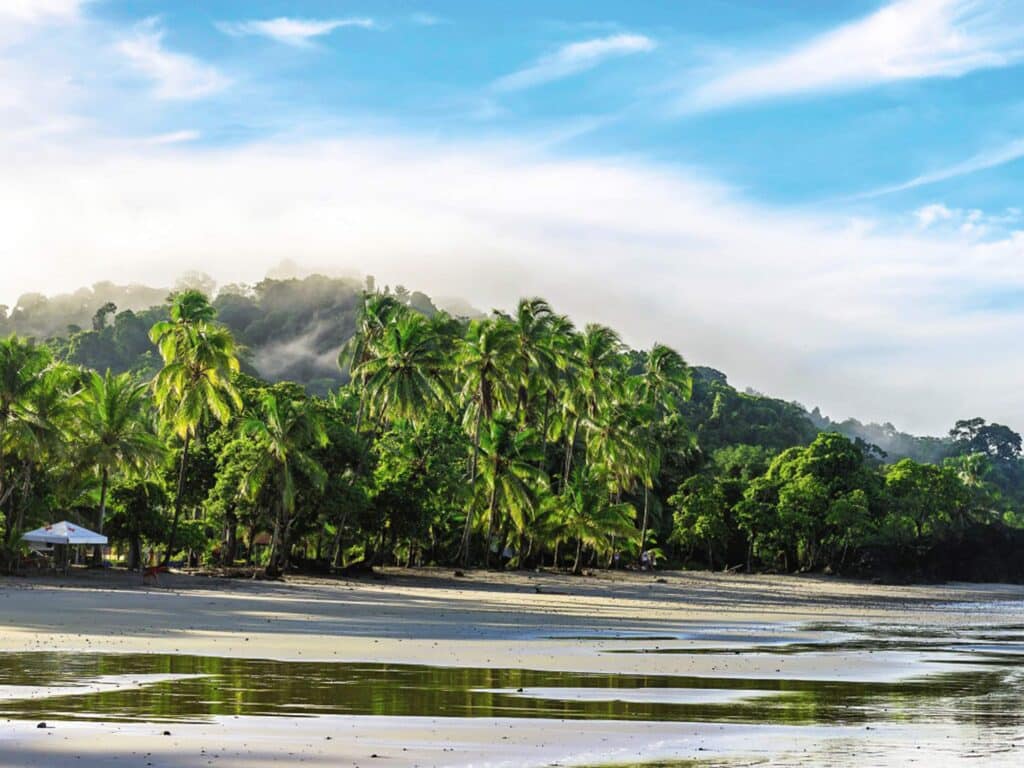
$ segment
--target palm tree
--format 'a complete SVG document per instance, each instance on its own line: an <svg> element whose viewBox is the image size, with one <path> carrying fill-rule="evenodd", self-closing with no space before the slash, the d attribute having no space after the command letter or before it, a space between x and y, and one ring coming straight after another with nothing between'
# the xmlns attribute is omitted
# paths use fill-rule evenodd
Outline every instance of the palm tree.
<svg viewBox="0 0 1024 768"><path fill-rule="evenodd" d="M569 483L559 497L551 497L549 511L561 529L564 540L576 540L576 550L573 568L573 573L579 573L584 545L597 550L608 549L616 539L631 541L636 537L635 511L630 503L612 503L607 492L607 479L599 472L583 464L574 471Z"/></svg>
<svg viewBox="0 0 1024 768"><path fill-rule="evenodd" d="M586 451L587 465L604 474L609 486L610 495L617 498L624 492L633 488L636 480L645 474L647 445L643 443L640 432L645 410L642 405L638 405L625 399L617 399L605 404L594 419L587 419Z"/></svg>
<svg viewBox="0 0 1024 768"><path fill-rule="evenodd" d="M408 310L392 296L378 293L364 293L354 334L343 346L338 357L338 365L343 369L347 367L351 373L353 384L358 387L364 383L360 368L372 355L372 351L383 335L388 326L398 316ZM359 430L364 413L362 400L356 414L356 430Z"/></svg>
<svg viewBox="0 0 1024 768"><path fill-rule="evenodd" d="M571 385L565 388L565 396L562 403L566 442L565 460L563 472L563 487L568 484L572 468L574 446L581 423L596 424L602 410L614 394L614 383L620 379L617 375L622 369L623 345L617 333L608 327L589 323L578 337L571 358Z"/></svg>
<svg viewBox="0 0 1024 768"><path fill-rule="evenodd" d="M88 376L83 390L76 396L74 412L75 420L76 448L80 465L91 468L98 474L100 482L100 494L96 525L97 532L102 533L106 511L108 489L112 475L124 472L140 471L157 463L164 455L164 446L152 431L147 419L146 385L134 381L129 373L114 375L108 370L104 376L92 371ZM99 565L102 555L101 546L94 549L94 562Z"/></svg>
<svg viewBox="0 0 1024 768"><path fill-rule="evenodd" d="M405 312L389 323L366 359L353 372L363 383L371 414L377 421L404 419L417 423L423 419L432 408L446 408L450 400L449 356L440 343L435 329L429 320L416 312Z"/></svg>
<svg viewBox="0 0 1024 768"><path fill-rule="evenodd" d="M0 340L0 510L3 510L6 540L8 544L13 542L20 528L13 509L13 504L8 507L18 483L6 484L9 460L23 450L26 436L31 434L30 426L41 427L37 417L28 406L30 398L44 380L52 359L48 348L38 346L31 340L19 339L13 335Z"/></svg>
<svg viewBox="0 0 1024 768"><path fill-rule="evenodd" d="M326 481L326 471L310 454L310 449L327 445L327 435L321 422L305 402L294 400L280 400L270 391L263 393L260 405L260 416L246 418L242 425L242 433L255 439L259 447L259 456L254 467L244 480L244 490L253 499L269 484L279 495L275 517L272 550L266 569L268 576L278 576L287 569L290 552L290 531L295 510L297 473L303 476L318 490L322 490Z"/></svg>
<svg viewBox="0 0 1024 768"><path fill-rule="evenodd" d="M465 404L463 426L471 433L472 451L469 480L471 489L475 489L482 423L490 421L498 406L506 406L516 395L510 374L513 341L511 325L501 317L471 322L466 337L459 345L457 363L462 383L461 401ZM473 514L467 514L461 547L464 565L468 565L470 554L469 545Z"/></svg>
<svg viewBox="0 0 1024 768"><path fill-rule="evenodd" d="M546 300L537 297L519 300L512 323L514 351L512 372L517 386L515 410L517 420L522 424L529 424L529 401L531 385L537 382L544 382L553 378L556 372L556 358L550 342L550 335L554 313Z"/></svg>
<svg viewBox="0 0 1024 768"><path fill-rule="evenodd" d="M661 461L661 450L652 432L655 420L677 408L681 402L690 398L692 394L692 374L683 357L672 348L656 343L647 355L639 386L640 399L650 410L650 417L645 420L642 436L646 445L646 459L643 477L644 498L641 528L641 554L646 544L646 536L649 520L649 493L659 472Z"/></svg>
<svg viewBox="0 0 1024 768"><path fill-rule="evenodd" d="M150 339L159 349L164 365L152 382L158 410L164 422L183 442L179 467L172 523L163 562L168 563L173 552L175 537L180 516L189 448L204 418L210 415L222 423L227 423L233 411L241 408L241 399L232 381L239 368L235 342L228 330L214 323L216 311L201 292L187 290L173 296L169 320L156 323L150 331Z"/></svg>
<svg viewBox="0 0 1024 768"><path fill-rule="evenodd" d="M640 393L643 401L657 409L659 416L675 408L682 402L689 399L692 394L692 377L691 372L682 356L672 348L656 343L647 355L641 380Z"/></svg>
<svg viewBox="0 0 1024 768"><path fill-rule="evenodd" d="M532 430L516 430L514 418L499 410L486 426L480 437L481 475L484 481L488 526L486 564L490 565L491 544L498 529L498 515L503 512L519 532L525 531L535 509L538 492L546 487L547 479L543 471L535 467L537 451L535 443L536 436Z"/></svg>

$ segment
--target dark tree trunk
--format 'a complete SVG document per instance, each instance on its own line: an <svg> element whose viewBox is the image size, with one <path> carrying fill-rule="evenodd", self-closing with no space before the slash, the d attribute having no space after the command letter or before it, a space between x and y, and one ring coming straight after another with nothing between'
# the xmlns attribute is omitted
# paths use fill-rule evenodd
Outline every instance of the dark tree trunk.
<svg viewBox="0 0 1024 768"><path fill-rule="evenodd" d="M574 562L572 570L573 574L579 574L581 570L580 566L583 547L583 543L582 538L578 539Z"/></svg>
<svg viewBox="0 0 1024 768"><path fill-rule="evenodd" d="M275 520L270 556L265 570L268 577L276 578L283 574L287 569L289 557L289 533L290 523L287 519L283 501L278 502L278 508Z"/></svg>
<svg viewBox="0 0 1024 768"><path fill-rule="evenodd" d="M109 472L105 467L101 472L100 504L97 517L97 528L96 532L102 535L105 515L107 495L109 480ZM103 558L102 545L95 545L92 558L93 565L98 566L102 566Z"/></svg>
<svg viewBox="0 0 1024 768"><path fill-rule="evenodd" d="M486 549L485 566L490 569L491 563L491 546L495 531L496 517L496 502L498 478L495 477L493 486L491 490L488 507L488 530L486 544Z"/></svg>
<svg viewBox="0 0 1024 768"><path fill-rule="evenodd" d="M338 568L342 567L342 563L344 551L342 546L343 536L347 520L347 511L342 517L337 527L332 546L332 564L334 568Z"/></svg>
<svg viewBox="0 0 1024 768"><path fill-rule="evenodd" d="M577 436L577 425L574 424L571 435L567 435L567 441L564 468L562 482L562 493L567 488L572 465L574 444Z"/></svg>
<svg viewBox="0 0 1024 768"><path fill-rule="evenodd" d="M176 535L182 507L182 495L184 484L186 467L191 438L191 434L186 434L180 462L172 523L163 560L162 565L168 565L173 554Z"/></svg>
<svg viewBox="0 0 1024 768"><path fill-rule="evenodd" d="M482 402L478 408L474 426L473 449L470 471L470 483L471 493L470 504L467 510L463 536L460 546L462 554L462 561L463 567L469 567L471 543L473 513L472 515L477 466L479 451L480 428L484 407Z"/></svg>
<svg viewBox="0 0 1024 768"><path fill-rule="evenodd" d="M128 570L139 570L141 566L141 548L142 550L141 535L137 532L132 532L129 538Z"/></svg>
<svg viewBox="0 0 1024 768"><path fill-rule="evenodd" d="M641 532L640 543L640 556L642 561L642 554L646 546L646 535L648 523L649 503L649 493L646 483L644 486L644 501Z"/></svg>
<svg viewBox="0 0 1024 768"><path fill-rule="evenodd" d="M232 566L237 556L237 539L238 519L237 514L233 511L226 512L225 525L225 536L223 549L221 555L221 561L223 566Z"/></svg>

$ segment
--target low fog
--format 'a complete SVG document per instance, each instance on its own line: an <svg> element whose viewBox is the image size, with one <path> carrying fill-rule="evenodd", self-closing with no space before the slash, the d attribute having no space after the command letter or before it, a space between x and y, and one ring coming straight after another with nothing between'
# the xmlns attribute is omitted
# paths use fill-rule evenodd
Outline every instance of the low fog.
<svg viewBox="0 0 1024 768"><path fill-rule="evenodd" d="M89 146L88 151L38 150L18 154L0 179L0 205L9 214L0 234L0 256L6 268L1 300L12 305L23 292L64 292L105 279L168 286L186 269L202 269L221 283L255 282L286 260L326 275L375 275L379 284L400 284L482 308L509 307L522 295L542 295L578 322L597 321L617 327L632 346L644 347L656 340L674 345L691 361L726 371L735 384L823 408L827 414L893 423L920 433L944 433L956 418L977 415L1012 424L1024 424L1024 410L1015 394L1024 364L1007 354L1024 330L1019 312L977 309L971 297L1021 284L1021 239L984 244L917 231L877 232L871 222L797 214L755 205L685 169L667 173L635 159L556 159L530 146L353 137L343 141L251 145L239 148ZM281 349L280 366L294 352Z"/></svg>

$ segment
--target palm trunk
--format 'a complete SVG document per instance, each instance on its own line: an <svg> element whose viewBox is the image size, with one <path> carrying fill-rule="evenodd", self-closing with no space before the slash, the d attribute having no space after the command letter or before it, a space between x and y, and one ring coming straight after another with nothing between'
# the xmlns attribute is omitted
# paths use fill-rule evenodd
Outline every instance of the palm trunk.
<svg viewBox="0 0 1024 768"><path fill-rule="evenodd" d="M11 516L14 520L13 527L15 531L21 531L24 526L25 511L28 505L29 498L32 481L32 470L33 466L31 462L27 462L25 468L20 501L17 507L13 507L13 492L15 488L13 483L10 491L12 502L12 507Z"/></svg>
<svg viewBox="0 0 1024 768"><path fill-rule="evenodd" d="M97 520L97 533L102 534L104 522L107 494L109 479L109 471L105 467L101 472L101 488L100 503ZM102 565L102 545L95 545L93 552L93 564L97 566Z"/></svg>
<svg viewBox="0 0 1024 768"><path fill-rule="evenodd" d="M282 574L286 565L287 541L287 528L283 501L279 501L275 521L270 554L265 572L268 577L275 578Z"/></svg>
<svg viewBox="0 0 1024 768"><path fill-rule="evenodd" d="M491 565L491 546L495 530L496 514L496 501L498 480L496 477L490 493L488 508L488 531L486 545L486 553L485 564L488 569Z"/></svg>
<svg viewBox="0 0 1024 768"><path fill-rule="evenodd" d="M141 536L137 531L133 531L129 537L129 545L128 570L134 571L139 569L141 564Z"/></svg>
<svg viewBox="0 0 1024 768"><path fill-rule="evenodd" d="M183 487L185 478L185 472L191 438L191 434L187 433L185 437L179 469L175 499L174 510L170 532L168 537L167 546L163 560L162 565L168 565L173 554L176 534L181 512Z"/></svg>
<svg viewBox="0 0 1024 768"><path fill-rule="evenodd" d="M571 434L567 440L563 478L562 490L563 494L568 484L572 465L574 444L576 439L578 425L574 423Z"/></svg>
<svg viewBox="0 0 1024 768"><path fill-rule="evenodd" d="M583 545L583 541L581 537L578 540L572 572L575 574L580 574L580 564L582 553Z"/></svg>
<svg viewBox="0 0 1024 768"><path fill-rule="evenodd" d="M339 569L342 565L344 551L342 547L342 542L348 514L346 511L338 525L332 544L332 566Z"/></svg>
<svg viewBox="0 0 1024 768"><path fill-rule="evenodd" d="M640 546L641 558L645 548L646 538L646 534L648 523L649 499L649 492L646 483L644 486L644 502L641 531Z"/></svg>
<svg viewBox="0 0 1024 768"><path fill-rule="evenodd" d="M223 566L232 566L237 556L237 537L238 519L237 515L233 510L226 514L225 540L221 560Z"/></svg>
<svg viewBox="0 0 1024 768"><path fill-rule="evenodd" d="M471 537L471 532L473 516L472 511L479 451L480 430L483 412L483 402L478 407L474 426L473 449L470 471L471 496L469 509L467 511L462 541L460 546L463 568L468 567L470 559Z"/></svg>

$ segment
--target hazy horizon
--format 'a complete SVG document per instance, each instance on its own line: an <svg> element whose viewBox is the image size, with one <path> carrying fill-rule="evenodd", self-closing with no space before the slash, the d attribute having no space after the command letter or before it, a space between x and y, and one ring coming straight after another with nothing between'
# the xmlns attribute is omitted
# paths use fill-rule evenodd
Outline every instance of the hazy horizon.
<svg viewBox="0 0 1024 768"><path fill-rule="evenodd" d="M761 3L712 4L524 3L513 13L469 3L207 3L200 9L153 1L0 0L0 179L2 302L27 292L60 293L105 280L169 286L184 271L199 268L222 283L255 281L286 258L308 269L376 275L377 281L464 299L484 310L540 294L578 321L611 324L632 346L671 343L692 362L722 369L733 382L843 418L893 423L914 433L944 434L956 419L977 416L1019 427L1024 424L1024 362L1012 354L1024 329L1024 232L1018 175L1024 146L1018 87L1024 50L1024 4L1015 0L911 0L797 5L768 13Z"/></svg>

